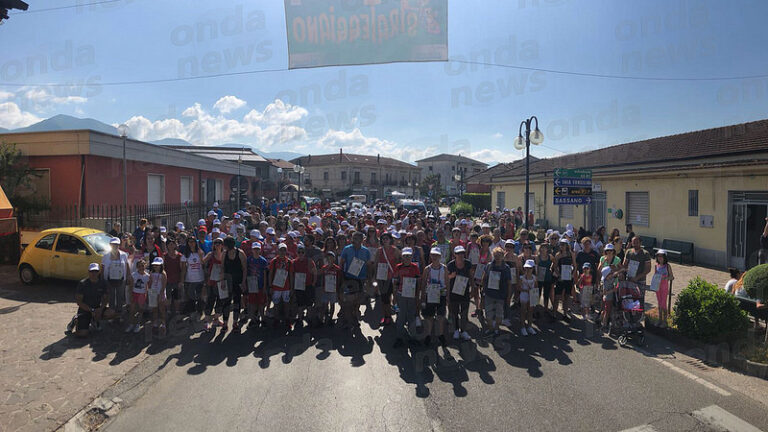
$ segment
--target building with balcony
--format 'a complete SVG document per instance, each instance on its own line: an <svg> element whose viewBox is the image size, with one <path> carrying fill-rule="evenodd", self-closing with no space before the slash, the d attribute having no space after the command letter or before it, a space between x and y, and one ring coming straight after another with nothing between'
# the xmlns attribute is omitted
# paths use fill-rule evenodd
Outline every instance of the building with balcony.
<svg viewBox="0 0 768 432"><path fill-rule="evenodd" d="M385 198L395 191L401 192L409 196L418 197L418 189L421 178L421 169L414 165L395 159L378 155L374 156L345 153L341 149L338 154L312 155L300 157L290 161L304 167L305 171L302 176L302 189L307 191L304 195L312 194L324 198L344 198L352 194L364 194L371 200Z"/></svg>
<svg viewBox="0 0 768 432"><path fill-rule="evenodd" d="M466 190L466 179L487 169L488 164L460 155L441 154L416 161L417 165L421 168L423 178L434 175L438 176L442 189L449 195L458 195Z"/></svg>

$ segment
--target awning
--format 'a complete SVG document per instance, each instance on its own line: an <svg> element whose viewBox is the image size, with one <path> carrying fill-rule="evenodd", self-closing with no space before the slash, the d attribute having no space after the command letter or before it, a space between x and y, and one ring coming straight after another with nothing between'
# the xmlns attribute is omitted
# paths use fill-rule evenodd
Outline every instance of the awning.
<svg viewBox="0 0 768 432"><path fill-rule="evenodd" d="M298 186L294 184L288 184L284 186L283 185L282 191L286 191L291 192L298 191Z"/></svg>
<svg viewBox="0 0 768 432"><path fill-rule="evenodd" d="M5 219L13 217L13 208L11 204L3 190L0 185L0 219Z"/></svg>

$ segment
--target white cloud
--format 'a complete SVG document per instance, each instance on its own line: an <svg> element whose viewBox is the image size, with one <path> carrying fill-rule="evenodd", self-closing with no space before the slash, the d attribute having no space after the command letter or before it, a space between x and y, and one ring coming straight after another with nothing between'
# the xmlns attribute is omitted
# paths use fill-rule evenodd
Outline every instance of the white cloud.
<svg viewBox="0 0 768 432"><path fill-rule="evenodd" d="M153 141L165 138L179 138L184 139L196 145L213 145L236 141L254 145L260 149L267 150L277 145L304 139L307 132L302 128L293 124L307 115L307 111L303 108L287 104L278 99L266 106L263 111L252 110L241 119L228 117L222 114L216 115L210 113L198 102L182 111L182 119L175 118L153 121L141 116L134 116L125 123L131 128L131 136L142 140ZM216 104L225 99L221 98Z"/></svg>
<svg viewBox="0 0 768 432"><path fill-rule="evenodd" d="M499 132L496 133L491 136L496 139L500 139L503 138L503 134Z"/></svg>
<svg viewBox="0 0 768 432"><path fill-rule="evenodd" d="M9 92L0 90L0 101L11 99L14 95L14 93Z"/></svg>
<svg viewBox="0 0 768 432"><path fill-rule="evenodd" d="M57 105L76 104L81 104L87 102L87 98L81 96L67 95L57 95L52 93L49 89L42 87L22 87L17 94L17 97L37 111L44 111ZM62 92L67 93L70 89L64 88Z"/></svg>
<svg viewBox="0 0 768 432"><path fill-rule="evenodd" d="M240 99L234 96L228 95L221 98L214 104L214 108L218 110L222 113L226 114L238 109L246 105L246 101Z"/></svg>
<svg viewBox="0 0 768 432"><path fill-rule="evenodd" d="M25 127L38 122L42 119L29 112L23 111L15 102L5 102L0 104L0 127L11 129Z"/></svg>
<svg viewBox="0 0 768 432"><path fill-rule="evenodd" d="M318 140L317 144L314 148L320 147L324 151L337 151L342 148L351 153L371 155L380 155L410 162L423 158L430 154L435 153L436 149L433 147L419 148L407 148L389 140L372 137L367 137L361 132L359 128L356 128L349 132L333 130L327 131L325 135Z"/></svg>
<svg viewBox="0 0 768 432"><path fill-rule="evenodd" d="M502 162L510 162L516 160L521 159L520 155L516 153L512 153L506 152L500 150L492 149L485 149L473 152L472 152L467 155L467 157L481 161L490 164Z"/></svg>

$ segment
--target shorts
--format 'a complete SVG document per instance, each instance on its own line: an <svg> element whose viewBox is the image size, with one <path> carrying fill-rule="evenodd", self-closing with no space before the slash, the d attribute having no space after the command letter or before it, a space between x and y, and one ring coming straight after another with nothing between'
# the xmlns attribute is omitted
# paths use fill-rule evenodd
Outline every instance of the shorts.
<svg viewBox="0 0 768 432"><path fill-rule="evenodd" d="M267 298L266 294L262 291L261 291L257 293L248 293L247 296L247 302L252 305L255 304L261 306L266 304L267 302Z"/></svg>
<svg viewBox="0 0 768 432"><path fill-rule="evenodd" d="M290 302L290 290L285 290L283 291L273 291L272 296L272 302L276 305L280 304L281 303L286 303L286 304Z"/></svg>
<svg viewBox="0 0 768 432"><path fill-rule="evenodd" d="M558 281L555 286L555 295L559 296L562 295L570 295L572 287L572 281Z"/></svg>
<svg viewBox="0 0 768 432"><path fill-rule="evenodd" d="M504 307L505 301L501 299L492 298L486 296L484 301L486 317L488 320L493 321L497 319L502 319L504 314Z"/></svg>
<svg viewBox="0 0 768 432"><path fill-rule="evenodd" d="M422 312L423 317L428 318L432 318L436 316L440 316L445 317L446 313L446 296L440 296L440 303L427 303Z"/></svg>
<svg viewBox="0 0 768 432"><path fill-rule="evenodd" d="M297 304L300 307L311 307L314 302L314 287L310 286L305 288L305 291L300 291L296 290L295 292Z"/></svg>
<svg viewBox="0 0 768 432"><path fill-rule="evenodd" d="M521 291L519 294L519 300L522 304L526 304L526 305L530 303L530 293L527 291Z"/></svg>
<svg viewBox="0 0 768 432"><path fill-rule="evenodd" d="M194 302L204 300L202 298L203 282L187 282L185 284L186 298Z"/></svg>
<svg viewBox="0 0 768 432"><path fill-rule="evenodd" d="M140 293L132 292L131 301L132 299L132 304L136 304L140 307L145 307L147 302L147 294L145 293Z"/></svg>
<svg viewBox="0 0 768 432"><path fill-rule="evenodd" d="M121 310L126 301L125 288L125 281L121 279L122 280L108 280L109 290L108 298L109 304L114 310L119 311Z"/></svg>
<svg viewBox="0 0 768 432"><path fill-rule="evenodd" d="M386 305L390 305L392 301L392 281L390 280L386 281L382 280L377 280L379 293L382 299L382 304Z"/></svg>
<svg viewBox="0 0 768 432"><path fill-rule="evenodd" d="M183 292L179 288L179 283L166 283L166 298L174 300L183 300Z"/></svg>
<svg viewBox="0 0 768 432"><path fill-rule="evenodd" d="M91 322L93 318L93 314L89 311L85 311L78 308L77 317L77 321L76 330L79 331L84 330L88 330Z"/></svg>

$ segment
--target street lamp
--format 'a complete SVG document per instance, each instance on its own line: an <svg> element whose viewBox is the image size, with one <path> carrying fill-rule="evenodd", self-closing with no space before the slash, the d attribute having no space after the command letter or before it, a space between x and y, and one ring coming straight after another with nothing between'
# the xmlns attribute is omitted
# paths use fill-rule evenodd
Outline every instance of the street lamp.
<svg viewBox="0 0 768 432"><path fill-rule="evenodd" d="M301 205L301 197L302 175L305 171L305 168L303 166L296 164L293 168L294 172L298 174L298 184L297 201L299 204L300 207Z"/></svg>
<svg viewBox="0 0 768 432"><path fill-rule="evenodd" d="M544 139L542 132L538 129L538 120L536 116L533 116L521 122L518 136L514 141L514 147L518 150L526 149L525 190L525 206L524 225L526 229L529 229L529 173L530 151L530 144L538 145L542 143ZM535 129L531 132L531 123L535 120ZM522 135L522 129L525 125L525 139Z"/></svg>
<svg viewBox="0 0 768 432"><path fill-rule="evenodd" d="M127 171L126 148L126 139L129 131L129 127L125 124L118 125L118 132L122 138L122 144L123 180L123 205L122 214L123 218L122 225L123 229L126 229L128 220L127 219Z"/></svg>
<svg viewBox="0 0 768 432"><path fill-rule="evenodd" d="M236 190L237 210L241 210L240 205L240 193L241 171L241 165L243 161L242 156L242 149L241 147L241 152L238 156L237 162L238 166L237 186Z"/></svg>

